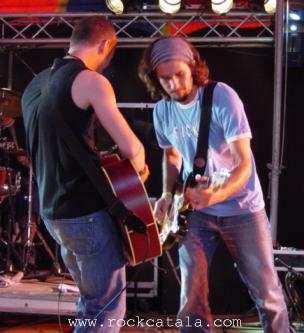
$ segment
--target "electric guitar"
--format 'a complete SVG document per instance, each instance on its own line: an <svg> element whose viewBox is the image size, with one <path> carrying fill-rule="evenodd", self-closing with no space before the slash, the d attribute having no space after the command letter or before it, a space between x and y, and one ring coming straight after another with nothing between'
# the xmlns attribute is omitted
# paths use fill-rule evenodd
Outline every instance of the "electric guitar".
<svg viewBox="0 0 304 333"><path fill-rule="evenodd" d="M121 159L115 154L110 155L103 155L101 158L101 167L108 180L113 192L134 215L145 224L146 232L142 233L134 231L131 227L121 223L117 223L119 230L120 228L123 243L124 255L130 265L134 266L162 255L162 249L159 236L158 227L154 217L151 205L144 186L138 174L129 161L125 159Z"/></svg>
<svg viewBox="0 0 304 333"><path fill-rule="evenodd" d="M194 177L192 174L188 177L184 185L182 184L177 184L175 192L172 203L161 224L160 240L164 251L171 249L176 242L180 242L186 235L188 231L188 226L187 217L189 213L192 209L188 201L184 195L185 191L188 186L194 187L197 186L205 188L209 187L216 191L222 186L226 184L230 176L229 171L225 169L221 169L221 170L214 172L210 178L204 183L198 183L194 184L195 179L189 179Z"/></svg>

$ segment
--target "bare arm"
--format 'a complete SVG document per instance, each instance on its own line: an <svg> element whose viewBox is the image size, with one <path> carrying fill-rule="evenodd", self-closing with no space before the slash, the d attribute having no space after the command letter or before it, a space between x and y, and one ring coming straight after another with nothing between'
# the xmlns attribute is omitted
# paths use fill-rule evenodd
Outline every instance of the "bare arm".
<svg viewBox="0 0 304 333"><path fill-rule="evenodd" d="M229 146L234 159L234 163L236 166L232 173L232 174L225 186L221 187L218 191L214 191L210 188L205 189L197 187L192 189L188 188L186 194L193 208L199 209L219 203L224 201L241 190L249 179L251 172L251 161L250 138L244 138L239 140L232 142Z"/></svg>
<svg viewBox="0 0 304 333"><path fill-rule="evenodd" d="M164 149L163 164L163 193L170 192L174 191L173 190L174 184L179 174L181 167L182 162L182 158L178 150L177 149L172 147L173 148L168 148Z"/></svg>
<svg viewBox="0 0 304 333"><path fill-rule="evenodd" d="M180 154L177 149L173 148L167 148L164 150L163 165L163 193L159 200L156 203L154 209L154 214L158 222L158 223L162 224L165 216L172 202L172 193L175 182L180 172L182 159Z"/></svg>
<svg viewBox="0 0 304 333"><path fill-rule="evenodd" d="M137 171L143 170L145 165L145 154L143 146L131 129L117 107L115 95L112 87L108 80L103 76L95 72L86 70L88 71L82 71L76 78L72 86L72 96L73 100L77 106L83 109L86 109L90 106L92 106L98 118L102 125L116 143L122 156L130 160Z"/></svg>

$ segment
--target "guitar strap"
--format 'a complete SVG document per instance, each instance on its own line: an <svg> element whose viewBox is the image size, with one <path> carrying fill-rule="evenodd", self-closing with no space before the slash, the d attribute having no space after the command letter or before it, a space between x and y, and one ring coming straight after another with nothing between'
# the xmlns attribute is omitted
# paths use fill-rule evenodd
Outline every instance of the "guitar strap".
<svg viewBox="0 0 304 333"><path fill-rule="evenodd" d="M217 82L209 80L208 84L204 88L201 111L199 130L197 145L196 153L193 164L193 175L204 175L205 170L207 162L208 144L210 125L211 120L212 106L213 92Z"/></svg>
<svg viewBox="0 0 304 333"><path fill-rule="evenodd" d="M91 159L81 143L65 120L59 109L55 108L53 103L47 103L50 97L49 80L51 74L51 70L43 77L42 90L43 101L51 108L56 120L58 132L65 143L72 153L75 159L81 167L90 180L91 182L107 205L108 213L117 221L124 224L131 229L140 233L145 233L146 225L125 206L124 203L115 196L106 176L103 172L102 168L97 168Z"/></svg>

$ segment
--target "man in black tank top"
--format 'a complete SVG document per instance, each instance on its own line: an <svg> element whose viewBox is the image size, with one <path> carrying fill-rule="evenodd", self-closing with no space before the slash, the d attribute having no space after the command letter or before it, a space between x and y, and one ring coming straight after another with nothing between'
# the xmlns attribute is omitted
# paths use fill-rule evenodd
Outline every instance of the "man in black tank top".
<svg viewBox="0 0 304 333"><path fill-rule="evenodd" d="M71 36L69 52L63 59L55 59L52 67L40 73L29 83L22 97L22 109L26 132L26 143L38 187L41 215L49 232L60 245L63 260L80 290L80 298L76 315L78 319L97 319L95 327L88 328L78 325L73 332L119 332L119 326L114 324L125 315L125 292L116 297L125 285L125 270L121 247L114 224L107 212L102 198L77 162L59 134L58 118L54 116L53 110L59 111L67 124L78 138L80 143L87 151L93 162L97 164L97 159L86 137L94 114L118 146L121 156L128 159L139 172L145 169L145 155L143 147L117 108L115 97L112 86L106 78L98 73L109 63L116 44L115 30L110 22L99 16L85 18L77 23ZM44 86L48 86L49 98L45 99L42 91Z"/></svg>

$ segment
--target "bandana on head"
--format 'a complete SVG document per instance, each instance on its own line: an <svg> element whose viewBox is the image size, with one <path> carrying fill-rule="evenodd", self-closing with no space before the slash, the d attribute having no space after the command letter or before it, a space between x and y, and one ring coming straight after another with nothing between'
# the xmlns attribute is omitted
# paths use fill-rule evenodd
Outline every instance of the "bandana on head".
<svg viewBox="0 0 304 333"><path fill-rule="evenodd" d="M189 63L194 60L193 53L188 43L184 39L180 38L165 38L161 39L153 44L152 49L150 55L150 59L151 65L153 70L161 63L168 61L175 60L180 60Z"/></svg>

